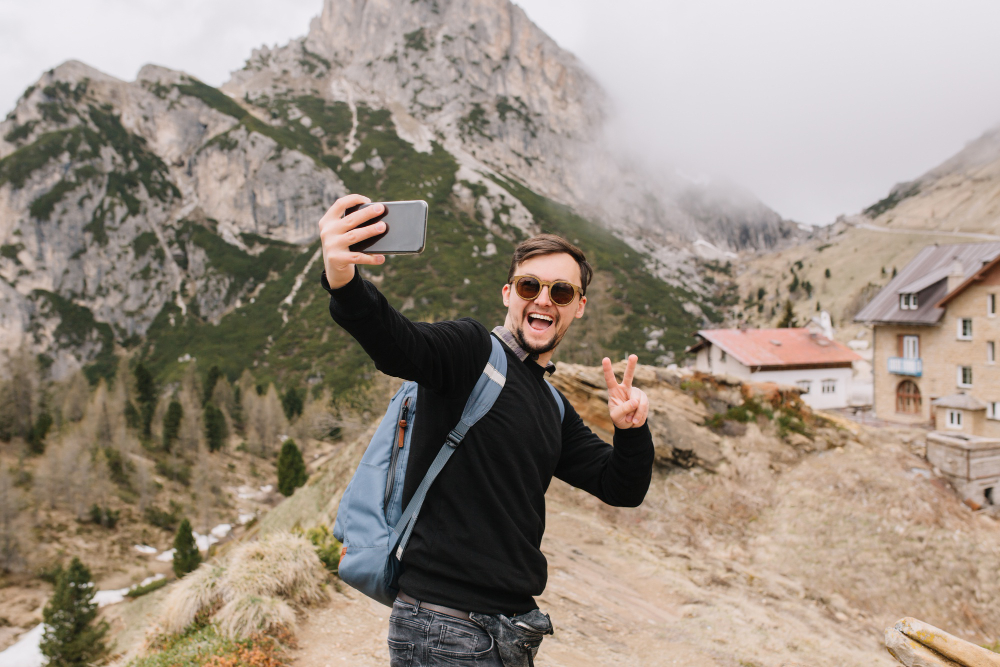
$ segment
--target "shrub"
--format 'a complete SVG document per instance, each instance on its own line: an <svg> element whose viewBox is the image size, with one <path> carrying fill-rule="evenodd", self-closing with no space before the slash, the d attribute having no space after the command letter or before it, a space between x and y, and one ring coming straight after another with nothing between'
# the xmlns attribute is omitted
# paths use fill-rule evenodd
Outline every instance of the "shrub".
<svg viewBox="0 0 1000 667"><path fill-rule="evenodd" d="M278 462L278 491L286 496L291 496L297 488L305 484L308 478L301 452L294 441L290 439L283 443Z"/></svg>
<svg viewBox="0 0 1000 667"><path fill-rule="evenodd" d="M176 534L173 545L174 549L173 570L177 577L180 578L198 568L201 563L201 556L194 538L190 523L186 518L181 523Z"/></svg>
<svg viewBox="0 0 1000 667"><path fill-rule="evenodd" d="M115 528L120 517L120 510L114 510L107 507L100 507L95 503L90 507L88 518L93 523L111 529Z"/></svg>
<svg viewBox="0 0 1000 667"><path fill-rule="evenodd" d="M43 611L45 629L40 645L40 650L49 660L49 664L64 667L84 667L100 660L106 653L104 638L109 628L106 620L93 624L97 614L97 604L92 600L95 592L90 572L75 556L69 567L60 574L52 597Z"/></svg>
<svg viewBox="0 0 1000 667"><path fill-rule="evenodd" d="M47 411L43 411L38 416L35 423L29 431L27 440L30 451L34 454L43 454L45 447L45 439L53 423L52 417Z"/></svg>
<svg viewBox="0 0 1000 667"><path fill-rule="evenodd" d="M126 596L134 599L155 591L166 586L170 581L164 577L153 581L143 586L138 586L134 587L127 592Z"/></svg>
<svg viewBox="0 0 1000 667"><path fill-rule="evenodd" d="M305 538L285 533L276 533L237 547L226 565L206 564L181 581L168 596L160 622L162 628L169 633L182 632L198 619L211 617L221 631L232 637L249 637L259 632L291 627L294 622L294 607L322 601L327 595L324 585L326 574L312 545Z"/></svg>
<svg viewBox="0 0 1000 667"><path fill-rule="evenodd" d="M305 535L315 548L318 557L329 572L333 574L338 574L342 543L333 536L332 532L326 524L320 524L308 530Z"/></svg>

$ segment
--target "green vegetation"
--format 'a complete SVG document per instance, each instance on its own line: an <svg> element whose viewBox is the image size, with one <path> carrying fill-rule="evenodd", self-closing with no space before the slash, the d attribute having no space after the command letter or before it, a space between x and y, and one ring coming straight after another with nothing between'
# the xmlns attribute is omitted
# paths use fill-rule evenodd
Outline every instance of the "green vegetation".
<svg viewBox="0 0 1000 667"><path fill-rule="evenodd" d="M425 31L422 27L417 29L404 35L404 44L406 49L421 51L428 51L427 39Z"/></svg>
<svg viewBox="0 0 1000 667"><path fill-rule="evenodd" d="M180 578L198 568L201 563L201 555L195 542L190 522L185 518L180 522L173 544L174 552L172 565L175 575Z"/></svg>
<svg viewBox="0 0 1000 667"><path fill-rule="evenodd" d="M28 137L34 129L37 124L37 121L31 120L22 125L16 125L4 136L4 140L10 143L15 143Z"/></svg>
<svg viewBox="0 0 1000 667"><path fill-rule="evenodd" d="M27 438L29 451L33 454L38 455L44 453L46 437L53 424L53 420L49 412L43 410L39 414L29 432Z"/></svg>
<svg viewBox="0 0 1000 667"><path fill-rule="evenodd" d="M115 528L120 517L120 510L115 510L104 506L102 507L95 503L91 507L88 514L88 517L91 523L111 529Z"/></svg>
<svg viewBox="0 0 1000 667"><path fill-rule="evenodd" d="M126 594L127 597L134 599L163 588L171 582L165 578L159 578L143 586L136 586L130 589Z"/></svg>
<svg viewBox="0 0 1000 667"><path fill-rule="evenodd" d="M128 667L201 667L208 665L215 667L277 667L285 663L279 660L283 652L280 642L272 637L259 635L246 639L231 639L220 633L216 625L197 620L183 633L158 637L152 642L145 657L138 658L128 663Z"/></svg>
<svg viewBox="0 0 1000 667"><path fill-rule="evenodd" d="M73 181L62 180L55 185L51 190L35 199L29 207L29 212L31 216L41 221L48 221L56 205L65 195L79 187L80 184Z"/></svg>
<svg viewBox="0 0 1000 667"><path fill-rule="evenodd" d="M141 232L133 241L132 244L133 251L136 258L140 258L144 256L149 249L157 245L158 240L155 233L151 231Z"/></svg>
<svg viewBox="0 0 1000 667"><path fill-rule="evenodd" d="M170 512L151 506L147 507L144 513L145 520L152 525L167 531L174 531L178 524L182 508L179 504L172 500L170 503Z"/></svg>
<svg viewBox="0 0 1000 667"><path fill-rule="evenodd" d="M875 218L898 205L903 200L917 195L920 191L920 183L914 183L904 190L894 190L885 198L864 210L865 214L872 218Z"/></svg>
<svg viewBox="0 0 1000 667"><path fill-rule="evenodd" d="M14 261L19 264L20 262L17 257L20 251L24 249L23 245L19 243L15 244L5 244L0 247L0 256Z"/></svg>
<svg viewBox="0 0 1000 667"><path fill-rule="evenodd" d="M53 594L43 611L45 630L40 643L40 650L48 659L49 664L64 667L85 667L102 659L106 653L105 639L109 626L106 621L94 622L97 615L97 605L93 600L95 590L89 569L84 566L78 558L74 557L69 567L59 573Z"/></svg>
<svg viewBox="0 0 1000 667"><path fill-rule="evenodd" d="M282 406L287 419L290 421L296 417L301 415L303 410L303 400L297 389L293 386L286 392L282 398Z"/></svg>
<svg viewBox="0 0 1000 667"><path fill-rule="evenodd" d="M136 365L134 372L137 399L140 406L139 411L142 427L142 435L147 438L151 436L151 423L157 400L156 386L152 375L141 362Z"/></svg>
<svg viewBox="0 0 1000 667"><path fill-rule="evenodd" d="M725 413L716 413L706 419L705 426L719 432L727 421L732 421L744 424L757 419L758 416L763 416L768 420L773 420L775 411L768 405L764 403L757 397L751 397L744 400L742 404L729 407Z"/></svg>
<svg viewBox="0 0 1000 667"><path fill-rule="evenodd" d="M204 413L204 424L205 434L209 451L214 452L220 450L223 446L228 433L225 417L221 410L211 403L209 403L205 406Z"/></svg>
<svg viewBox="0 0 1000 667"><path fill-rule="evenodd" d="M279 456L277 469L278 479L277 485L278 491L287 497L292 495L297 488L305 484L308 478L302 455L294 440L288 439L283 444Z"/></svg>
<svg viewBox="0 0 1000 667"><path fill-rule="evenodd" d="M329 527L325 524L320 524L306 531L305 536L313 545L320 560L328 571L335 575L338 573L342 545L333 535Z"/></svg>
<svg viewBox="0 0 1000 667"><path fill-rule="evenodd" d="M183 418L183 409L181 403L176 400L172 400L169 404L163 419L163 441L162 446L164 450L169 452L178 437L180 425Z"/></svg>
<svg viewBox="0 0 1000 667"><path fill-rule="evenodd" d="M95 384L103 377L110 382L115 376L117 365L117 358L114 352L114 338L112 329L107 323L97 322L89 309L74 303L54 293L43 290L34 290L33 294L39 301L44 298L47 303L49 311L59 316L60 322L54 333L55 340L61 344L77 347L81 346L89 340L96 339L102 344L93 362L83 367L84 372L91 384Z"/></svg>
<svg viewBox="0 0 1000 667"><path fill-rule="evenodd" d="M212 269L231 277L230 289L226 296L227 300L249 283L252 285L266 280L271 271L279 271L287 267L294 257L294 251L271 244L260 255L254 256L228 243L205 227L188 222L183 227L179 235L181 239L187 239L204 250L209 259Z"/></svg>
<svg viewBox="0 0 1000 667"><path fill-rule="evenodd" d="M486 116L486 112L479 103L473 103L470 110L466 115L459 119L458 123L462 134L466 137L471 137L477 134L484 138L492 141L494 137L488 132L489 128L489 120Z"/></svg>
<svg viewBox="0 0 1000 667"><path fill-rule="evenodd" d="M796 320L793 306L790 299L785 301L783 314L781 320L777 323L777 328L794 328L798 326L797 320Z"/></svg>

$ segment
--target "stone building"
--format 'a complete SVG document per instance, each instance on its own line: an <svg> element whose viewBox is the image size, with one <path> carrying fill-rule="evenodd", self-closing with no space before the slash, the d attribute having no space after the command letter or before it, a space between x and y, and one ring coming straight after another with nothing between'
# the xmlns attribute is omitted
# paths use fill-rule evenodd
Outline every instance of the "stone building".
<svg viewBox="0 0 1000 667"><path fill-rule="evenodd" d="M1000 368L996 364L997 346L1000 341L1000 320L997 316L997 302L1000 295L1000 242L927 246L860 311L854 320L873 326L874 410L881 420L912 424L931 424L943 433L967 437L1000 438Z"/></svg>

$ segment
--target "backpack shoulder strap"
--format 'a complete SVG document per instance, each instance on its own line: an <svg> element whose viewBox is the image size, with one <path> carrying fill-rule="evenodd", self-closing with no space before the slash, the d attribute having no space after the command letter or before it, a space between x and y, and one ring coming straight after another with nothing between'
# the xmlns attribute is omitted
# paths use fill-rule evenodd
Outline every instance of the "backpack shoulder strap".
<svg viewBox="0 0 1000 667"><path fill-rule="evenodd" d="M505 383L507 366L507 359L503 344L496 337L491 335L491 355L467 401L458 425L452 429L410 501L393 529L401 537L395 556L400 559L408 541L429 488L466 435L469 429L491 409Z"/></svg>
<svg viewBox="0 0 1000 667"><path fill-rule="evenodd" d="M560 419L560 424L565 418L565 405L561 395L551 382L545 380L546 383L552 395L556 402L558 408Z"/></svg>

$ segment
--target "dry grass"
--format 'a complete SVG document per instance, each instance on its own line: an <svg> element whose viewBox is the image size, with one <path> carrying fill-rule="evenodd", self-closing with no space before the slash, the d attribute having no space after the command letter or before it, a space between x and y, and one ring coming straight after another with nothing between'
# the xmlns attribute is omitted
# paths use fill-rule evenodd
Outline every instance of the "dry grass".
<svg viewBox="0 0 1000 667"><path fill-rule="evenodd" d="M220 584L225 571L224 567L215 563L204 563L196 570L190 573L174 586L165 602L160 624L163 631L169 634L179 633L192 624L200 613L210 613L218 607L223 597Z"/></svg>
<svg viewBox="0 0 1000 667"><path fill-rule="evenodd" d="M327 592L324 584L327 574L312 545L305 538L287 533L275 533L237 548L224 565L207 563L183 579L168 596L160 622L161 629L167 633L180 633L201 615L210 616L224 635L243 639L259 632L271 632L294 626L295 609L326 599Z"/></svg>

